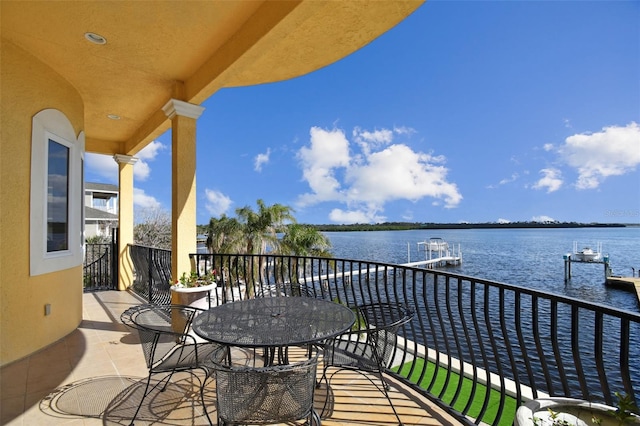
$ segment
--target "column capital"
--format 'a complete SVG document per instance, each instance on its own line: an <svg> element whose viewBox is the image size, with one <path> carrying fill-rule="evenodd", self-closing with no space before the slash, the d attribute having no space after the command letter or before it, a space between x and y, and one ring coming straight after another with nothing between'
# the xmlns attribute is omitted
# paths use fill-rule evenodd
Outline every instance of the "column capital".
<svg viewBox="0 0 640 426"><path fill-rule="evenodd" d="M131 156L119 154L114 154L113 159L119 164L131 164L131 165L135 164L138 160L138 158Z"/></svg>
<svg viewBox="0 0 640 426"><path fill-rule="evenodd" d="M177 115L195 119L199 118L203 111L204 111L204 107L175 99L171 99L162 108L166 115L172 120L176 114Z"/></svg>

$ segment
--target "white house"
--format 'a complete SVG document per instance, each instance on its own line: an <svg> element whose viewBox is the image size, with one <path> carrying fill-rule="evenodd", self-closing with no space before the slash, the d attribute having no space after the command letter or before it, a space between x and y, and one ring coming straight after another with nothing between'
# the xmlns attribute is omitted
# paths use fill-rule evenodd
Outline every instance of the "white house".
<svg viewBox="0 0 640 426"><path fill-rule="evenodd" d="M87 183L85 185L84 209L85 221L85 238L97 236L110 236L111 230L118 227L118 199L119 193L117 185L98 183Z"/></svg>

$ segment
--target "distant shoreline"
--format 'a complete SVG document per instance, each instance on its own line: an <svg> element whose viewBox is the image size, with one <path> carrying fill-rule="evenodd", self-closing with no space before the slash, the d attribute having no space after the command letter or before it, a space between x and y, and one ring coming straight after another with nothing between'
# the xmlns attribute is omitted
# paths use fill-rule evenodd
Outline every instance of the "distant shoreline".
<svg viewBox="0 0 640 426"><path fill-rule="evenodd" d="M368 224L358 224L340 225L332 224L310 225L319 231L330 232L365 231L395 231L402 230L467 229L525 229L529 228L534 229L557 228L607 228L638 227L640 224L604 223L591 223L559 222L546 223L532 222L514 222L501 224L497 223L394 223Z"/></svg>

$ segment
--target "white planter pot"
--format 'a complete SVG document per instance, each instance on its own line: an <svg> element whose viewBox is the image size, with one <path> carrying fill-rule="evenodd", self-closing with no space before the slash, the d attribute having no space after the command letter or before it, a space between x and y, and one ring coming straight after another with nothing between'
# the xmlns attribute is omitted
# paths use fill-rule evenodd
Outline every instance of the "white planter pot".
<svg viewBox="0 0 640 426"><path fill-rule="evenodd" d="M209 309L209 303L207 297L211 291L215 291L217 287L216 282L208 285L197 287L183 287L171 286L171 303L174 304L190 306L203 309Z"/></svg>
<svg viewBox="0 0 640 426"><path fill-rule="evenodd" d="M600 426L618 426L619 423L612 413L616 411L616 407L586 401L578 399L557 397L552 397L540 399L532 400L519 407L516 413L516 417L514 423L515 426L553 426L557 425L586 426L593 426L592 418L601 419ZM624 425L640 425L640 418L635 415L634 419ZM555 421L552 417L551 411L555 416Z"/></svg>
<svg viewBox="0 0 640 426"><path fill-rule="evenodd" d="M171 304L176 305L192 306L196 308L205 309L209 309L209 302L208 297L210 292L216 293L217 283L213 283L208 285L197 287L185 287L171 286ZM172 311L172 327L174 331L181 333L185 331L186 319L177 311Z"/></svg>

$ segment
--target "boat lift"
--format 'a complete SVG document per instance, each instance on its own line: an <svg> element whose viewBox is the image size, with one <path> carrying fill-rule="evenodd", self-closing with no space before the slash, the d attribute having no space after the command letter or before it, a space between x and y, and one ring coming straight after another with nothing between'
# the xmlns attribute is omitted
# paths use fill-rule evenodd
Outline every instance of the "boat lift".
<svg viewBox="0 0 640 426"><path fill-rule="evenodd" d="M604 275L605 281L611 276L612 272L609 263L609 254L603 255L602 252L602 243L598 242L595 251L589 247L585 247L581 250L578 250L578 244L574 240L573 247L573 253L568 253L563 255L564 265L564 280L566 284L571 278L571 267L572 263L604 264Z"/></svg>
<svg viewBox="0 0 640 426"><path fill-rule="evenodd" d="M451 246L441 238L434 237L429 239L428 241L418 242L418 253L424 252L424 260L411 261L411 254L410 243L407 243L407 263L401 264L401 266L407 266L411 267L418 266L424 266L428 269L450 265L456 265L462 263L462 256L460 244Z"/></svg>

